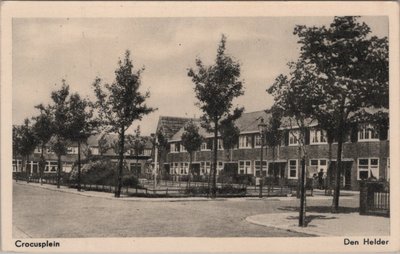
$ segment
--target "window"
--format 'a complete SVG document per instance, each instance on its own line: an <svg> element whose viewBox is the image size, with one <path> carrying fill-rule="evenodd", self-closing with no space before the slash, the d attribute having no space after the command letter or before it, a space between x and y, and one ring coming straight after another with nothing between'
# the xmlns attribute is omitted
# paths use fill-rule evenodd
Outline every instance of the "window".
<svg viewBox="0 0 400 254"><path fill-rule="evenodd" d="M188 174L189 164L190 163L186 162L181 164L182 165L181 170L181 174L186 174L184 175Z"/></svg>
<svg viewBox="0 0 400 254"><path fill-rule="evenodd" d="M209 161L205 162L200 162L200 166L201 174L208 174L210 171L211 165Z"/></svg>
<svg viewBox="0 0 400 254"><path fill-rule="evenodd" d="M260 134L256 134L255 137L255 148L260 148L262 143L261 140L262 142L261 136Z"/></svg>
<svg viewBox="0 0 400 254"><path fill-rule="evenodd" d="M178 174L179 172L179 163L175 162L174 164L173 162L173 174Z"/></svg>
<svg viewBox="0 0 400 254"><path fill-rule="evenodd" d="M224 167L224 162L220 161L218 161L217 166L217 173L220 173L218 172L223 171Z"/></svg>
<svg viewBox="0 0 400 254"><path fill-rule="evenodd" d="M260 170L261 170L260 164L260 160L255 160L254 163L256 175L257 177L261 176ZM265 159L262 163L262 166L263 176L266 176L267 174L267 162Z"/></svg>
<svg viewBox="0 0 400 254"><path fill-rule="evenodd" d="M239 137L239 148L250 148L252 147L251 136L249 135L242 135L240 136Z"/></svg>
<svg viewBox="0 0 400 254"><path fill-rule="evenodd" d="M313 174L319 174L317 173L321 171L321 168L326 175L328 167L327 164L327 160L325 159L317 160L319 159L313 159L311 160L310 161L310 165L308 168L308 172L310 176L313 176Z"/></svg>
<svg viewBox="0 0 400 254"><path fill-rule="evenodd" d="M208 146L207 142L203 142L201 145L201 151L209 151L210 150Z"/></svg>
<svg viewBox="0 0 400 254"><path fill-rule="evenodd" d="M68 163L66 162L65 164L64 162L62 167L64 172L70 173L72 171L73 163Z"/></svg>
<svg viewBox="0 0 400 254"><path fill-rule="evenodd" d="M251 165L251 161L239 161L239 174L252 174Z"/></svg>
<svg viewBox="0 0 400 254"><path fill-rule="evenodd" d="M58 169L58 166L57 161L48 161L48 162L45 167L44 171L50 173L56 173Z"/></svg>
<svg viewBox="0 0 400 254"><path fill-rule="evenodd" d="M180 152L187 152L186 148L182 145L180 145Z"/></svg>
<svg viewBox="0 0 400 254"><path fill-rule="evenodd" d="M364 158L362 159L358 159L358 171L357 180L364 180L370 178L370 177L373 178L379 179L379 159L375 158Z"/></svg>
<svg viewBox="0 0 400 254"><path fill-rule="evenodd" d="M171 153L178 153L179 151L179 143L171 143L170 145L170 149Z"/></svg>
<svg viewBox="0 0 400 254"><path fill-rule="evenodd" d="M144 149L143 151L143 155L147 156L151 156L152 152L152 150L150 149Z"/></svg>
<svg viewBox="0 0 400 254"><path fill-rule="evenodd" d="M67 147L67 154L78 154L77 147Z"/></svg>
<svg viewBox="0 0 400 254"><path fill-rule="evenodd" d="M295 146L299 144L299 131L295 130L297 131L289 131L289 146Z"/></svg>
<svg viewBox="0 0 400 254"><path fill-rule="evenodd" d="M378 141L379 139L378 133L372 125L366 125L359 129L358 134L358 141Z"/></svg>
<svg viewBox="0 0 400 254"><path fill-rule="evenodd" d="M289 167L288 178L291 179L297 178L297 160L289 160Z"/></svg>
<svg viewBox="0 0 400 254"><path fill-rule="evenodd" d="M326 136L326 132L321 130L313 129L310 132L310 144L326 144L327 142Z"/></svg>
<svg viewBox="0 0 400 254"><path fill-rule="evenodd" d="M50 147L48 148L47 149L47 154L54 154L54 153Z"/></svg>
<svg viewBox="0 0 400 254"><path fill-rule="evenodd" d="M35 148L34 153L37 154L41 154L42 150L40 147L36 147L38 148Z"/></svg>
<svg viewBox="0 0 400 254"><path fill-rule="evenodd" d="M217 142L218 148L218 150L223 150L223 143L222 139L218 139L218 144Z"/></svg>
<svg viewBox="0 0 400 254"><path fill-rule="evenodd" d="M13 160L12 162L13 172L19 172L21 171L21 167L22 163L21 160Z"/></svg>

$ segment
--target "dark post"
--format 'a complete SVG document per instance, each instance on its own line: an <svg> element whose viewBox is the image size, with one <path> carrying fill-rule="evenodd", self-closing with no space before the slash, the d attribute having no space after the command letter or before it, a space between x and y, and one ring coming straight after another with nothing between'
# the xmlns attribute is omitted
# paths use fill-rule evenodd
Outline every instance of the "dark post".
<svg viewBox="0 0 400 254"><path fill-rule="evenodd" d="M300 192L300 202L299 221L299 225L300 227L304 227L306 226L305 222L306 214L305 203L306 199L305 186L305 162L305 157L303 156L301 160L301 173Z"/></svg>
<svg viewBox="0 0 400 254"><path fill-rule="evenodd" d="M81 191L81 166L80 159L81 161L80 154L80 141L78 141L78 174L77 179L78 183L77 190L80 191Z"/></svg>

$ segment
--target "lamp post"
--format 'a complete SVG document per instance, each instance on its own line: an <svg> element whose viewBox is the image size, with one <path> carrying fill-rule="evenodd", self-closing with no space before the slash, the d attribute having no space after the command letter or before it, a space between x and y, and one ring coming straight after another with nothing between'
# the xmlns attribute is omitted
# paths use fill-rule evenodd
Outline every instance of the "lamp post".
<svg viewBox="0 0 400 254"><path fill-rule="evenodd" d="M264 138L264 134L266 126L262 117L260 120L260 124L259 122L258 127L260 133L261 139L260 160L260 174L259 189L259 198L262 198L263 196L262 192L263 184L263 154Z"/></svg>

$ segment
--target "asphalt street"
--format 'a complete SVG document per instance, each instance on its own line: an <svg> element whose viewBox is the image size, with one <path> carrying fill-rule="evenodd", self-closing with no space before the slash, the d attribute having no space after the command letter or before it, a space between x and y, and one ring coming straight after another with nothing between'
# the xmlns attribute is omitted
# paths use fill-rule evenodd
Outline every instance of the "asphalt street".
<svg viewBox="0 0 400 254"><path fill-rule="evenodd" d="M286 213L296 211L298 207L298 201L294 199L280 200L272 198L260 200L256 199L236 199L209 201L148 202L140 201L109 199L98 197L91 197L55 191L29 185L13 183L13 229L21 234L29 237L40 238L116 237L300 237L309 235L249 223L245 218L252 215L271 213ZM330 208L331 199L309 199L307 204L311 210L325 210ZM351 210L357 206L358 200L346 199L340 204ZM12 233L16 238L16 232Z"/></svg>

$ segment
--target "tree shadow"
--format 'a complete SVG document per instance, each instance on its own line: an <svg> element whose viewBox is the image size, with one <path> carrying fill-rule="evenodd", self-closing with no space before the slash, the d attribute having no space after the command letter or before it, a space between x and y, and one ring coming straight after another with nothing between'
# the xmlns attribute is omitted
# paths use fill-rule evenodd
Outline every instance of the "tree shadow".
<svg viewBox="0 0 400 254"><path fill-rule="evenodd" d="M330 206L307 206L306 208L306 212L323 213L332 213L332 210ZM339 207L339 209L337 213L346 213L344 214L353 213L357 213L359 212L359 208L357 207ZM300 208L295 206L284 206L277 209L282 211L299 212Z"/></svg>
<svg viewBox="0 0 400 254"><path fill-rule="evenodd" d="M332 216L330 217L322 215L306 215L305 223L306 227L316 227L316 225L309 225L312 221L317 220L328 220L337 219L337 217ZM297 220L300 218L297 216L290 216L286 219L293 220Z"/></svg>

